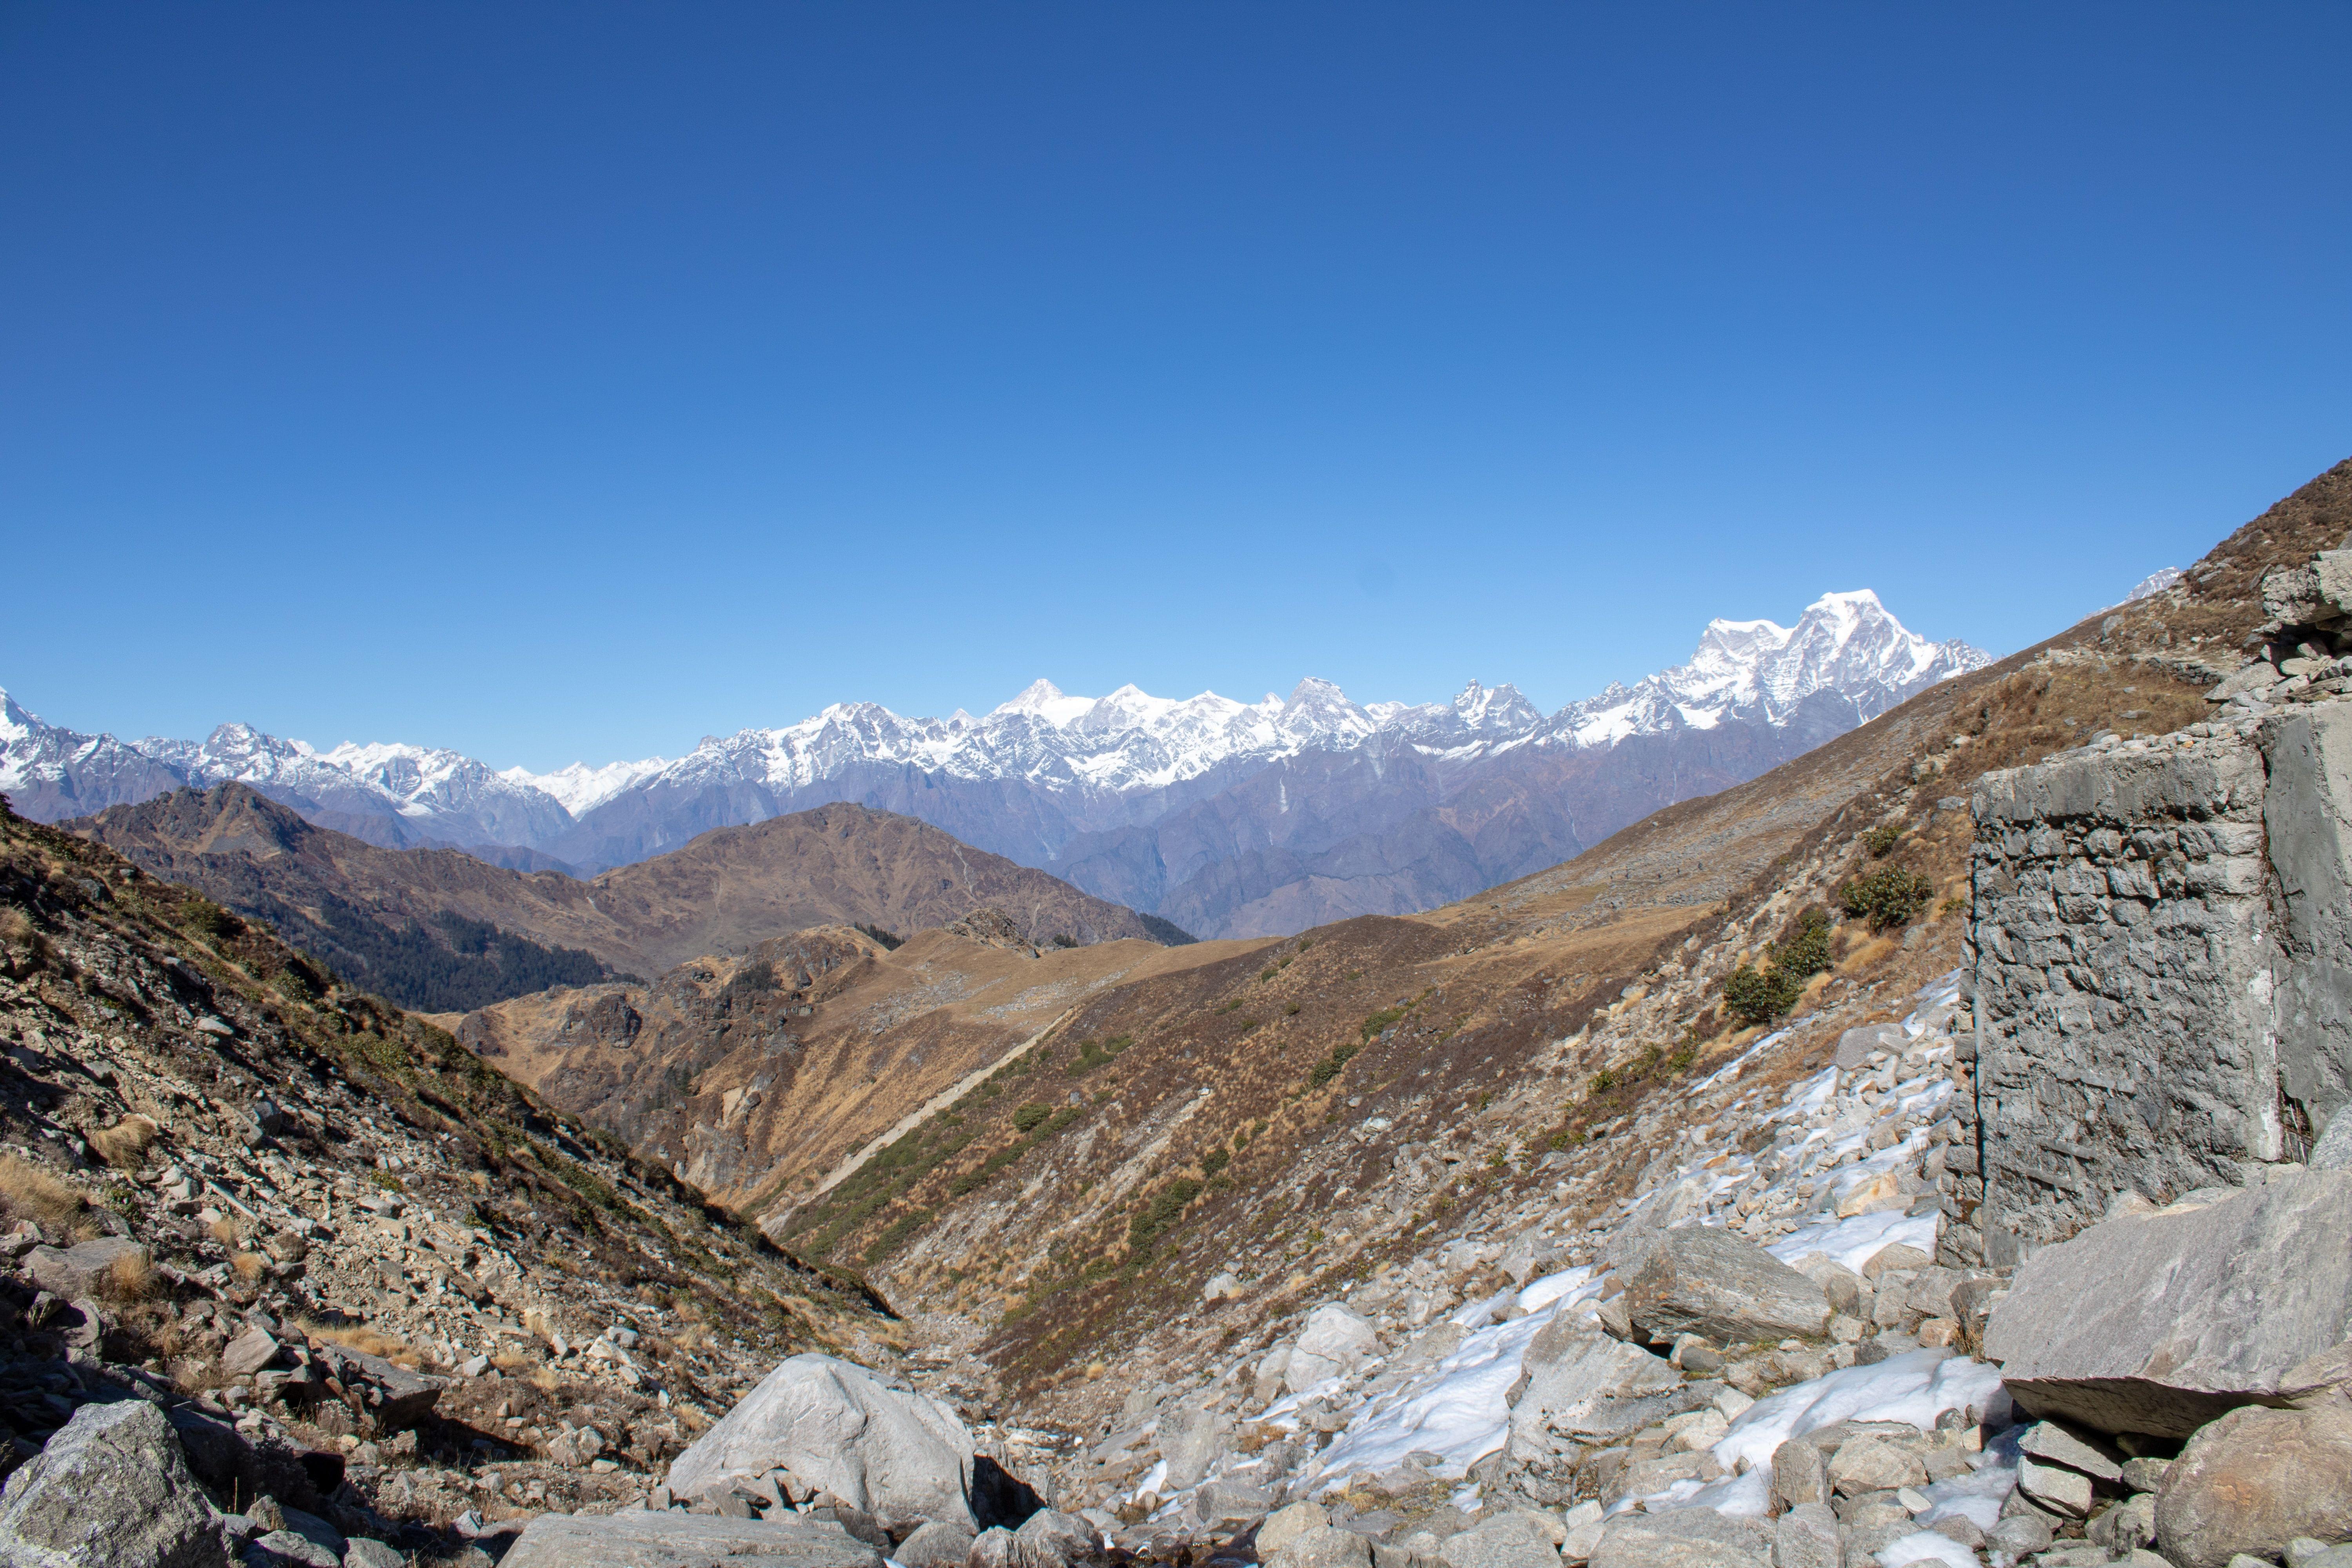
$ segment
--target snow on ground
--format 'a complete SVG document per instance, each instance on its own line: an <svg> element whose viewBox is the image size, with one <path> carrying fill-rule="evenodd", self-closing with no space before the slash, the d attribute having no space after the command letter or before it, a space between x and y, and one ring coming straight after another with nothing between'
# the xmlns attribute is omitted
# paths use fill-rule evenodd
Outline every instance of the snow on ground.
<svg viewBox="0 0 2352 1568"><path fill-rule="evenodd" d="M1528 1343L1562 1311L1572 1312L1597 1299L1601 1287L1581 1266L1533 1281L1526 1289L1473 1304L1454 1313L1453 1321L1473 1330L1454 1352L1397 1388L1367 1402L1321 1457L1319 1475L1327 1490L1362 1472L1391 1469L1411 1453L1424 1450L1439 1454L1444 1462L1433 1473L1460 1477L1477 1460L1503 1447L1509 1427L1508 1391L1518 1377ZM1527 1314L1500 1323L1487 1323L1498 1305L1526 1309Z"/></svg>

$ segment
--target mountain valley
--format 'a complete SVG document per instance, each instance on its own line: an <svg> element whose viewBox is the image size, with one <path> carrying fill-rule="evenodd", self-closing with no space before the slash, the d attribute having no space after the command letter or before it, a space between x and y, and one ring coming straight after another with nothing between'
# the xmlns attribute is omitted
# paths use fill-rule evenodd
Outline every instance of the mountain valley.
<svg viewBox="0 0 2352 1568"><path fill-rule="evenodd" d="M7 1026L37 1057L26 1152L69 1181L145 1116L155 1153L125 1152L124 1218L168 1266L173 1322L262 1310L275 1359L231 1374L218 1333L143 1370L182 1420L231 1418L278 1455L347 1455L352 1479L288 1495L334 1511L336 1528L468 1563L614 1564L791 1551L829 1567L1094 1568L1134 1559L1291 1568L1769 1568L1785 1563L2059 1568L2147 1557L2197 1568L2272 1540L2213 1500L2251 1497L2300 1531L2352 1535L2352 1519L2236 1436L2272 1420L2333 1457L2331 1337L2106 1280L2119 1268L2268 1300L2290 1287L2352 1322L2352 1275L2308 1247L2238 1249L2231 1280L2199 1285L2207 1229L2352 1215L2352 1061L2329 1053L2331 910L2352 907L2352 853L2288 815L2352 793L2331 737L2352 732L2352 461L2243 526L2179 577L2000 662L1943 677L1806 748L1723 757L1762 770L1567 848L1500 784L1445 795L1446 829L1496 858L1567 857L1423 910L1348 910L1351 862L1236 877L1232 910L1340 913L1302 929L1162 946L1143 918L906 818L841 803L721 830L591 880L359 842L233 784L108 807L78 830L10 825ZM231 911L160 878L418 921L446 911L586 956L604 973L423 1017L356 996ZM192 1166L242 1202L320 1189L316 1279L243 1264L171 1195ZM352 1323L381 1332L446 1402L409 1447L312 1393ZM252 1041L319 1053L396 1117L330 1085L319 1111L290 1058L221 1055L230 1106L273 1072L302 1110L277 1132L150 1085L156 1063ZM1337 818L1358 781L1340 753L1281 758L1235 784ZM366 1284L352 1237L459 1256L466 1276L410 1258ZM359 1174L310 1120L357 1111L378 1180ZM1262 803L1204 811L1181 830L1243 848ZM2183 1066L2102 1065L2042 1050L2164 1052L2185 1017ZM2292 1005L2268 1024L2243 1012L2249 952ZM2215 1369L2184 1313L2221 1321L2243 1365ZM2211 1065L2244 1059L2255 1104L2239 1116ZM218 1529L270 1542L277 1500ZM154 1316L96 1296L73 1310L112 1325ZM2213 1046L2234 1019L2277 1055ZM1671 789L1689 754L1661 746L1649 764ZM887 1447L913 1422L944 1446Z"/></svg>

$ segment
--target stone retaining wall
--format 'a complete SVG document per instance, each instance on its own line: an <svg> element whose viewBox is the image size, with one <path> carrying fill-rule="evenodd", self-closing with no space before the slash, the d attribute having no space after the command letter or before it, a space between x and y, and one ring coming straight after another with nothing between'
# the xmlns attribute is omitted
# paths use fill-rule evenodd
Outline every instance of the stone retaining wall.
<svg viewBox="0 0 2352 1568"><path fill-rule="evenodd" d="M1973 974L1982 1205L1974 1216L1990 1262L2001 1264L2074 1234L2128 1190L2164 1204L2200 1187L2243 1184L2267 1163L2301 1158L2352 1085L2352 702L2088 750L1982 778L1972 801L1976 824L1969 964Z"/></svg>

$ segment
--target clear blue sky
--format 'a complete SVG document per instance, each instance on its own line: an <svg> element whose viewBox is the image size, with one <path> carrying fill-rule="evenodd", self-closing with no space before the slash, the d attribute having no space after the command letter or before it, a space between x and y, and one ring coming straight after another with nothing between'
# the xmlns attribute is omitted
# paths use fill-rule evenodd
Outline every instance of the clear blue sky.
<svg viewBox="0 0 2352 1568"><path fill-rule="evenodd" d="M232 717L314 741L409 738L535 767L688 749L699 737L864 697L911 713L984 709L1042 673L1071 690L1258 693L1318 673L1362 700L1443 698L1467 678L1517 681L1546 709L1684 657L1708 616L1791 618L1819 591L1869 585L1917 630L2009 651L2071 622L2352 451L2352 7L2307 6L830 5L0 5L0 683L54 722L190 735Z"/></svg>

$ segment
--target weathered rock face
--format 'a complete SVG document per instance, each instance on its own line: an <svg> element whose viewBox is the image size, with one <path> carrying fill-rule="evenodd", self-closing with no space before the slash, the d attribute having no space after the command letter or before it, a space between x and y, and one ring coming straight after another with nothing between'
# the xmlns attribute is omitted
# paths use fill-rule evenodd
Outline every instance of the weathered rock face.
<svg viewBox="0 0 2352 1568"><path fill-rule="evenodd" d="M626 1510L607 1516L543 1514L531 1521L501 1560L502 1568L709 1568L721 1563L755 1563L761 1568L880 1568L881 1555L828 1521L742 1520L669 1511Z"/></svg>
<svg viewBox="0 0 2352 1568"><path fill-rule="evenodd" d="M2157 1541L2165 1556L2181 1568L2223 1568L2240 1552L2274 1561L2300 1536L2329 1542L2352 1538L2352 1399L2334 1390L2296 1409L2251 1407L2234 1411L2197 1432L2168 1472L2155 1500Z"/></svg>
<svg viewBox="0 0 2352 1568"><path fill-rule="evenodd" d="M1661 1342L1682 1333L1696 1333L1723 1345L1822 1333L1831 1311L1822 1288L1753 1244L1725 1228L1688 1226L1664 1232L1654 1241L1628 1284L1626 1306L1633 1325Z"/></svg>
<svg viewBox="0 0 2352 1568"><path fill-rule="evenodd" d="M2263 814L2274 887L2286 915L2275 937L2282 957L2275 1001L2279 1082L2286 1104L2313 1133L2331 1123L2352 1095L2352 721L2341 707L2331 706L2285 714L2264 724L2258 735L2269 777Z"/></svg>
<svg viewBox="0 0 2352 1568"><path fill-rule="evenodd" d="M194 1481L170 1425L159 1410L142 1400L84 1406L0 1489L0 1561L131 1568L226 1568L226 1553L210 1506Z"/></svg>
<svg viewBox="0 0 2352 1568"><path fill-rule="evenodd" d="M2184 1436L2234 1406L2296 1394L2298 1365L2343 1341L2352 1324L2352 1257L2343 1241L2352 1231L2352 1171L2292 1174L2194 1210L2108 1220L2029 1258L1987 1322L1985 1353L2003 1363L2007 1386L2021 1408L2107 1431Z"/></svg>
<svg viewBox="0 0 2352 1568"><path fill-rule="evenodd" d="M2278 1160L2284 1152L2269 1005L2276 960L2266 930L2263 757L2253 744L2230 731L2149 751L2085 754L1983 776L1972 802L1977 825L1972 935L1985 1200L1978 1216L1991 1262L2005 1265L2033 1247L2063 1240L2097 1218L2116 1194L2129 1188L2163 1201L2200 1187L2242 1182L2247 1163Z"/></svg>
<svg viewBox="0 0 2352 1568"><path fill-rule="evenodd" d="M802 1354L785 1360L730 1412L672 1463L668 1484L680 1496L698 1496L732 1479L758 1477L779 1467L868 1512L892 1520L930 1519L977 1527L966 1500L974 1458L973 1444L959 1420L929 1397L890 1390L856 1365L821 1354Z"/></svg>

